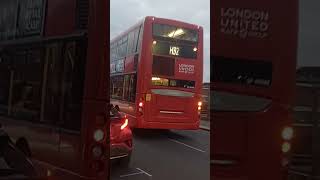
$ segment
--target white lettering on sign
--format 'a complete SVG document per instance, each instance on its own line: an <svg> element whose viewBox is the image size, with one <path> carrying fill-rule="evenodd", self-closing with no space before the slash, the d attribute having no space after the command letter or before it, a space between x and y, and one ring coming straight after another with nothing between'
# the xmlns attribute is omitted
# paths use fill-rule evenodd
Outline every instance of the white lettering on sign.
<svg viewBox="0 0 320 180"><path fill-rule="evenodd" d="M221 8L220 28L220 32L224 34L230 35L237 36L244 39L244 38L251 37L256 38L260 38L262 39L267 37L268 36L269 24L269 13L265 11L248 9L232 8Z"/></svg>
<svg viewBox="0 0 320 180"><path fill-rule="evenodd" d="M170 47L169 53L170 55L179 56L180 47L179 49L179 47L171 46Z"/></svg>
<svg viewBox="0 0 320 180"><path fill-rule="evenodd" d="M195 65L180 64L179 65L179 73L192 74L194 74L194 69L195 71L194 66Z"/></svg>

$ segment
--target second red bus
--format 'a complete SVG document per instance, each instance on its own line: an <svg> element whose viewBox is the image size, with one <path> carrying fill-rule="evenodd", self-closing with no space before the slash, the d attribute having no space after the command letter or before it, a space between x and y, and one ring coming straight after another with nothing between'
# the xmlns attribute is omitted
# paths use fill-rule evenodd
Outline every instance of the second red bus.
<svg viewBox="0 0 320 180"><path fill-rule="evenodd" d="M120 107L121 111L126 113L130 119L130 126L134 128L169 129L198 129L199 125L200 113L202 104L201 99L201 94L203 74L203 30L200 26L174 20L152 17L147 17L123 33L112 40L110 44L110 54L111 58L110 71L111 75L110 82L111 103Z"/></svg>

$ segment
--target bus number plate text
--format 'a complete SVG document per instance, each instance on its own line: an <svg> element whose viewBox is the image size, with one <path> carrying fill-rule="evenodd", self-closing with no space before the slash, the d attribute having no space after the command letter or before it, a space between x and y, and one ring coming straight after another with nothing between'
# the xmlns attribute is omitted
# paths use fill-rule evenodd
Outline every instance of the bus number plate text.
<svg viewBox="0 0 320 180"><path fill-rule="evenodd" d="M170 55L179 56L179 54L180 48L179 47L171 46L170 45L169 53Z"/></svg>

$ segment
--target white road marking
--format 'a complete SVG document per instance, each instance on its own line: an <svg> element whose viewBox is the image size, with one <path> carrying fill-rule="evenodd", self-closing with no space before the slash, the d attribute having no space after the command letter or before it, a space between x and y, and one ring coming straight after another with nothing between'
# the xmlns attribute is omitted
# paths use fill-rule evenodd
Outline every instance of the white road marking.
<svg viewBox="0 0 320 180"><path fill-rule="evenodd" d="M132 176L141 174L145 174L144 173L140 171L141 172L127 174L123 175L120 175L120 178Z"/></svg>
<svg viewBox="0 0 320 180"><path fill-rule="evenodd" d="M143 170L139 168L135 168L138 170L141 172L142 172L147 175L147 176L152 177L152 175Z"/></svg>
<svg viewBox="0 0 320 180"><path fill-rule="evenodd" d="M192 149L200 152L204 153L206 152L202 150L192 146L186 144L176 140L169 138L168 138L170 141L180 144Z"/></svg>
<svg viewBox="0 0 320 180"><path fill-rule="evenodd" d="M148 175L146 176L152 177L152 175L143 170L139 168L136 168L139 172L122 175L120 175L120 179L121 178L132 176L143 174Z"/></svg>

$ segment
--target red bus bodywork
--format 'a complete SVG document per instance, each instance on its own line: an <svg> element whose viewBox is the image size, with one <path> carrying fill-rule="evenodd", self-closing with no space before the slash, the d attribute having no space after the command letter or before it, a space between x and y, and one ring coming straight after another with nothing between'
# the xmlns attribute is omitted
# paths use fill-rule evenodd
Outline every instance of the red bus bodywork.
<svg viewBox="0 0 320 180"><path fill-rule="evenodd" d="M120 107L121 111L126 113L130 119L130 126L134 128L170 129L199 129L199 124L200 116L198 112L198 102L201 101L201 94L203 74L203 31L202 27L195 25L173 20L154 17L146 17L145 19L115 38L110 42L112 44L125 36L129 32L138 27L141 27L141 47L136 54L124 57L124 70L120 74L132 73L133 72L137 74L136 93L134 102L125 101L121 99L111 98L111 103ZM159 44L153 44L153 41L159 42L153 37L153 24L159 24L175 26L180 28L184 28L196 31L198 34L198 41L195 47L197 50L197 58L188 58L174 57L174 64L170 67L166 66L161 68L174 68L174 75L164 75L156 76L156 78L168 78L195 82L195 87L192 89L177 87L171 87L155 86L151 84L153 75L152 70L154 59L153 47ZM194 68L192 73L188 74L179 72L179 64L184 64L192 66ZM169 92L185 94L189 95L186 97L172 95L163 95ZM166 55L160 55L161 57L168 58L172 58L172 56ZM111 80L113 76L117 76L117 73L111 74ZM136 62L136 68L133 66ZM162 92L162 94L156 92ZM142 107L139 107L139 103Z"/></svg>
<svg viewBox="0 0 320 180"><path fill-rule="evenodd" d="M294 96L297 42L298 22L298 0L277 1L273 0L262 1L246 0L242 1L232 0L213 0L212 32L211 59L212 64L211 91L211 129L211 178L218 180L230 179L235 180L267 180L271 179L276 180L285 179L287 171L286 160L288 153L282 152L283 144L291 142L282 138L283 129L292 123L291 109ZM269 85L263 84L257 85L255 80L246 79L246 84L240 80L243 76L233 79L222 72L232 68L236 72L254 72L256 66L263 70L256 72L259 76L270 76ZM254 107L249 107L250 103L247 99L240 99L244 96L248 98L253 98L267 104L262 108L251 111ZM221 110L216 104L223 93L227 93L227 97L233 97L232 101ZM237 68L230 67L241 64ZM260 73L266 69L267 73ZM261 61L264 65L258 65ZM247 65L241 67L242 63ZM250 77L254 75L246 74ZM226 78L221 78L224 74ZM239 107L235 107L238 103Z"/></svg>
<svg viewBox="0 0 320 180"><path fill-rule="evenodd" d="M30 71L33 67L27 65L21 68L31 73L39 74L39 83L41 88L34 86L32 88L38 90L38 95L34 96L32 100L29 104L40 101L41 107L37 106L33 108L42 111L35 115L32 120L28 120L12 117L9 113L1 116L0 121L3 127L8 133L13 140L24 140L27 144L23 150L30 150L30 155L41 176L48 176L48 179L108 179L109 175L109 136L108 105L109 101L108 84L109 66L106 54L107 47L105 43L108 38L108 34L107 1L85 0L49 0L44 2L42 17L42 28L40 36L13 40L0 45L3 51L11 53L21 50L36 49L40 51L40 55L36 57L41 62L41 66L37 66ZM64 79L58 75L54 76L51 80L47 78L50 71L59 65L59 61L52 63L50 67L45 68L50 62L59 59L59 54L66 54L67 50L73 51L74 44L82 44L75 56L69 55L69 59L87 59L83 69L78 72L83 76L83 89L73 90L73 93L78 94L83 91L79 100L81 103L80 112L72 112L62 113L62 107L59 111L47 101L41 102L46 98L40 98L45 91L49 92L50 87L45 86L54 80L56 86L52 89L62 90L59 96L68 99L72 99L70 94L66 93L67 86L63 84ZM59 113L59 112L65 116L74 113L80 115L72 122L78 122L80 127L78 130L70 130L65 128L58 118L48 122L42 121L44 119ZM103 139L97 142L94 138L94 133L100 128L104 133ZM93 148L98 146L101 148L103 154L97 158L93 156ZM7 74L6 64L0 64L1 70L4 74ZM52 104L58 101L60 105L64 103L57 100L60 98L52 96ZM79 28L80 21L85 24L85 27ZM57 51L51 51L50 48L54 48ZM14 78L14 72L9 77ZM7 89L12 92L12 87ZM67 74L62 70L61 74ZM72 64L73 67L78 65ZM5 82L6 87L9 85ZM67 67L65 64L63 69ZM53 107L52 109L46 107Z"/></svg>

